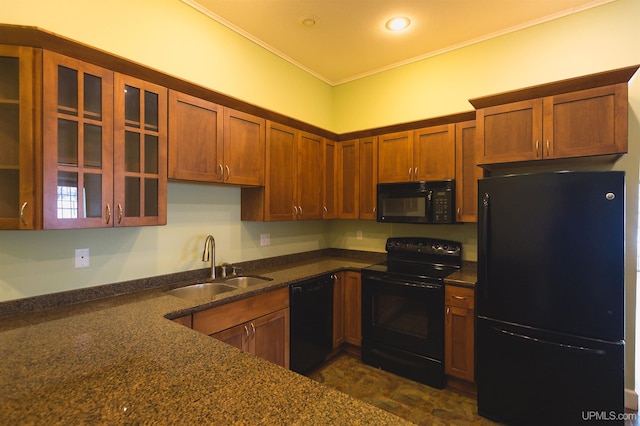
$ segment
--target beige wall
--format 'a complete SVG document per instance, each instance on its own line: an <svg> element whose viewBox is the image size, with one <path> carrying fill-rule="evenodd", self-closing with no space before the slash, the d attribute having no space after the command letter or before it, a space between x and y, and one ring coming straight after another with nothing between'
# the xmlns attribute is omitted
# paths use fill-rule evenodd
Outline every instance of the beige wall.
<svg viewBox="0 0 640 426"><path fill-rule="evenodd" d="M640 0L621 0L393 70L332 88L212 21L178 0L100 0L81 2L74 0L0 0L0 22L36 26L108 51L243 100L338 133L449 114L473 109L466 99L518 88L640 63ZM22 232L0 230L0 301L203 267L200 257L205 235L212 233L217 239L218 261L234 262L329 247L383 251L384 240L390 235L424 235L462 240L466 259L476 259L476 230L472 224L438 227L404 226L352 220L270 223L244 223L239 220L239 189L175 183L169 185L168 226L126 229ZM638 169L640 133L640 84L637 77L629 86L629 153L613 167L627 172L627 387L634 388L635 324L635 267L638 200ZM74 270L74 248L91 249L91 268ZM271 233L271 247L259 247L260 233ZM357 229L363 231L363 240L355 238Z"/></svg>

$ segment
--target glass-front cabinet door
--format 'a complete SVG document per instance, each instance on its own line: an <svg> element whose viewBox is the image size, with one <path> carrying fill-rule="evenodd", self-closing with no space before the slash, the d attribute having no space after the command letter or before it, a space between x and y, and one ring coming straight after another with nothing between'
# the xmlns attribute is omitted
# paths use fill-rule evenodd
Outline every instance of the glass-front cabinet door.
<svg viewBox="0 0 640 426"><path fill-rule="evenodd" d="M41 207L37 202L35 181L36 163L36 150L39 140L34 127L38 108L36 108L35 80L41 57L39 49L0 45L0 229L36 229L40 227Z"/></svg>
<svg viewBox="0 0 640 426"><path fill-rule="evenodd" d="M84 228L113 226L113 72L93 65L51 52L45 51L43 55L43 216L44 228Z"/></svg>
<svg viewBox="0 0 640 426"><path fill-rule="evenodd" d="M116 73L115 78L114 131L114 184L115 226L166 225L167 147L167 89L132 77Z"/></svg>

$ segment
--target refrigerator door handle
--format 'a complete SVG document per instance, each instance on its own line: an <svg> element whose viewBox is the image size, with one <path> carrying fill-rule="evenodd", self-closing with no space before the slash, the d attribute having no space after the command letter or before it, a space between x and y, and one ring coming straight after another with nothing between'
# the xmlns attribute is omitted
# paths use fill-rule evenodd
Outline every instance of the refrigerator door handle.
<svg viewBox="0 0 640 426"><path fill-rule="evenodd" d="M482 201L482 214L481 233L483 237L482 243L479 247L480 252L479 257L483 263L483 277L482 275L483 283L483 296L485 300L488 300L489 294L488 270L489 262L488 256L489 234L489 215L490 197L488 193L484 193Z"/></svg>
<svg viewBox="0 0 640 426"><path fill-rule="evenodd" d="M496 331L514 338L522 340L526 340L531 342L558 347L564 350L578 351L582 353L589 353L595 355L606 355L606 351L603 350L571 345L553 342L536 338L534 337L511 332L506 330L495 327L491 327Z"/></svg>

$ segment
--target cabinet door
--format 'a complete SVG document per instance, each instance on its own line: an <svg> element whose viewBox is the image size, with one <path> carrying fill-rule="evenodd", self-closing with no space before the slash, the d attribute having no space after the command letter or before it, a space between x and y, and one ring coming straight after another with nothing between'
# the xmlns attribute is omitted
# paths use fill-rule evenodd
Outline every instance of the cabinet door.
<svg viewBox="0 0 640 426"><path fill-rule="evenodd" d="M323 203L322 192L324 181L324 164L322 163L323 141L321 137L305 132L299 132L298 149L297 177L297 219L321 219L323 211Z"/></svg>
<svg viewBox="0 0 640 426"><path fill-rule="evenodd" d="M250 344L251 336L250 323L247 323L232 327L228 329L209 335L212 337L244 351L250 351Z"/></svg>
<svg viewBox="0 0 640 426"><path fill-rule="evenodd" d="M414 180L413 167L413 132L400 132L379 136L379 177L378 181L381 183L392 182L404 182Z"/></svg>
<svg viewBox="0 0 640 426"><path fill-rule="evenodd" d="M289 308L274 312L251 321L250 326L253 333L249 351L253 353L258 357L274 363L283 367L289 368Z"/></svg>
<svg viewBox="0 0 640 426"><path fill-rule="evenodd" d="M337 218L337 193L337 157L336 142L324 139L323 144L324 181L323 190L323 218L328 219Z"/></svg>
<svg viewBox="0 0 640 426"><path fill-rule="evenodd" d="M211 102L179 92L170 90L169 98L168 177L172 179L207 182L220 182L223 178L223 147L222 143L223 135L223 120L222 107Z"/></svg>
<svg viewBox="0 0 640 426"><path fill-rule="evenodd" d="M224 108L224 182L229 183L247 185L264 185L265 181L265 120L255 116L228 108Z"/></svg>
<svg viewBox="0 0 640 426"><path fill-rule="evenodd" d="M333 308L333 349L338 348L344 341L345 330L344 325L344 314L345 310L344 293L344 272L334 274L334 292L333 299L334 297Z"/></svg>
<svg viewBox="0 0 640 426"><path fill-rule="evenodd" d="M534 99L489 108L479 109L476 113L477 139L476 156L477 164L488 164L535 160L542 158L543 139L542 128L542 99Z"/></svg>
<svg viewBox="0 0 640 426"><path fill-rule="evenodd" d="M43 228L85 228L113 226L113 73L108 70L48 51L43 51Z"/></svg>
<svg viewBox="0 0 640 426"><path fill-rule="evenodd" d="M544 156L550 158L560 158L627 153L627 84L617 84L544 98Z"/></svg>
<svg viewBox="0 0 640 426"><path fill-rule="evenodd" d="M296 216L295 201L296 190L295 165L298 135L298 131L290 127L269 121L266 123L266 170L265 193L265 220L269 221L282 220L295 220Z"/></svg>
<svg viewBox="0 0 640 426"><path fill-rule="evenodd" d="M434 180L455 179L455 124L447 124L449 125L434 126L414 131L413 142L413 180Z"/></svg>
<svg viewBox="0 0 640 426"><path fill-rule="evenodd" d="M475 141L476 133L475 120L455 124L456 134L456 219L459 222L477 222L477 180L483 177L483 170L475 164Z"/></svg>
<svg viewBox="0 0 640 426"><path fill-rule="evenodd" d="M41 227L41 207L36 196L39 187L36 183L40 168L36 162L40 158L38 154L41 142L36 126L40 108L37 104L36 83L39 79L38 71L41 67L41 52L30 48L11 46L0 46L0 229L36 229Z"/></svg>
<svg viewBox="0 0 640 426"><path fill-rule="evenodd" d="M344 315L345 337L345 342L360 347L362 338L361 327L361 274L357 272L346 271L344 277L344 292L345 308Z"/></svg>
<svg viewBox="0 0 640 426"><path fill-rule="evenodd" d="M339 142L337 146L338 160L338 217L348 219L357 219L359 216L359 145L358 140Z"/></svg>
<svg viewBox="0 0 640 426"><path fill-rule="evenodd" d="M167 89L163 87L121 74L115 73L114 117L114 201L116 214L114 226L166 225L167 191Z"/></svg>
<svg viewBox="0 0 640 426"><path fill-rule="evenodd" d="M360 219L376 219L376 204L377 186L378 164L378 137L371 137L359 140L359 216Z"/></svg>
<svg viewBox="0 0 640 426"><path fill-rule="evenodd" d="M445 320L445 373L468 381L474 381L474 311L470 309L466 309L453 306L447 306Z"/></svg>

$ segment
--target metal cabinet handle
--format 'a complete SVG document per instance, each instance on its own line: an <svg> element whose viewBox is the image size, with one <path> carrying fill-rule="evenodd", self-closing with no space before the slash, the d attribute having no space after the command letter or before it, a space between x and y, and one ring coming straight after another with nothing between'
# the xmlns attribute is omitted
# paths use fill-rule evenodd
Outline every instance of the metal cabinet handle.
<svg viewBox="0 0 640 426"><path fill-rule="evenodd" d="M466 297L454 295L452 295L453 298L459 300L465 300L468 298Z"/></svg>
<svg viewBox="0 0 640 426"><path fill-rule="evenodd" d="M546 141L546 148L547 152L546 156L548 157L550 154L550 143L548 138Z"/></svg>
<svg viewBox="0 0 640 426"><path fill-rule="evenodd" d="M302 215L303 211L302 206L298 206L299 210L299 214Z"/></svg>
<svg viewBox="0 0 640 426"><path fill-rule="evenodd" d="M118 204L118 223L119 225L122 221L123 217L123 209L121 204L119 202Z"/></svg>
<svg viewBox="0 0 640 426"><path fill-rule="evenodd" d="M293 208L294 206L295 216L297 217L299 213L298 212L298 207L294 205Z"/></svg>
<svg viewBox="0 0 640 426"><path fill-rule="evenodd" d="M408 171L409 180L413 180L412 177L412 168L409 168Z"/></svg>
<svg viewBox="0 0 640 426"><path fill-rule="evenodd" d="M246 335L247 340L248 340L250 336L249 331L247 326L245 324L244 328Z"/></svg>
<svg viewBox="0 0 640 426"><path fill-rule="evenodd" d="M24 202L21 207L20 212L20 219L23 225L27 226L27 224L25 220L24 213L26 207L28 203L29 202Z"/></svg>
<svg viewBox="0 0 640 426"><path fill-rule="evenodd" d="M418 167L414 168L414 179L417 180L418 178Z"/></svg>
<svg viewBox="0 0 640 426"><path fill-rule="evenodd" d="M218 167L220 178L222 181L224 178L223 165L221 164L219 164Z"/></svg>
<svg viewBox="0 0 640 426"><path fill-rule="evenodd" d="M446 314L449 315L450 313L450 307L447 307Z"/></svg>
<svg viewBox="0 0 640 426"><path fill-rule="evenodd" d="M254 324L253 322L249 325L251 325L253 335L252 338L255 338L256 333L256 329Z"/></svg>
<svg viewBox="0 0 640 426"><path fill-rule="evenodd" d="M539 155L539 140L536 140L535 146L536 148L536 157L540 156Z"/></svg>
<svg viewBox="0 0 640 426"><path fill-rule="evenodd" d="M327 216L326 215L328 212L328 210L326 206L324 206L323 209L323 216Z"/></svg>
<svg viewBox="0 0 640 426"><path fill-rule="evenodd" d="M460 209L458 206L457 211L457 216L459 220L461 216L461 214Z"/></svg>
<svg viewBox="0 0 640 426"><path fill-rule="evenodd" d="M106 224L108 224L110 223L111 215L111 209L109 204L107 202L106 209Z"/></svg>
<svg viewBox="0 0 640 426"><path fill-rule="evenodd" d="M227 174L227 181L230 177L230 169L228 165L225 166L225 167Z"/></svg>

